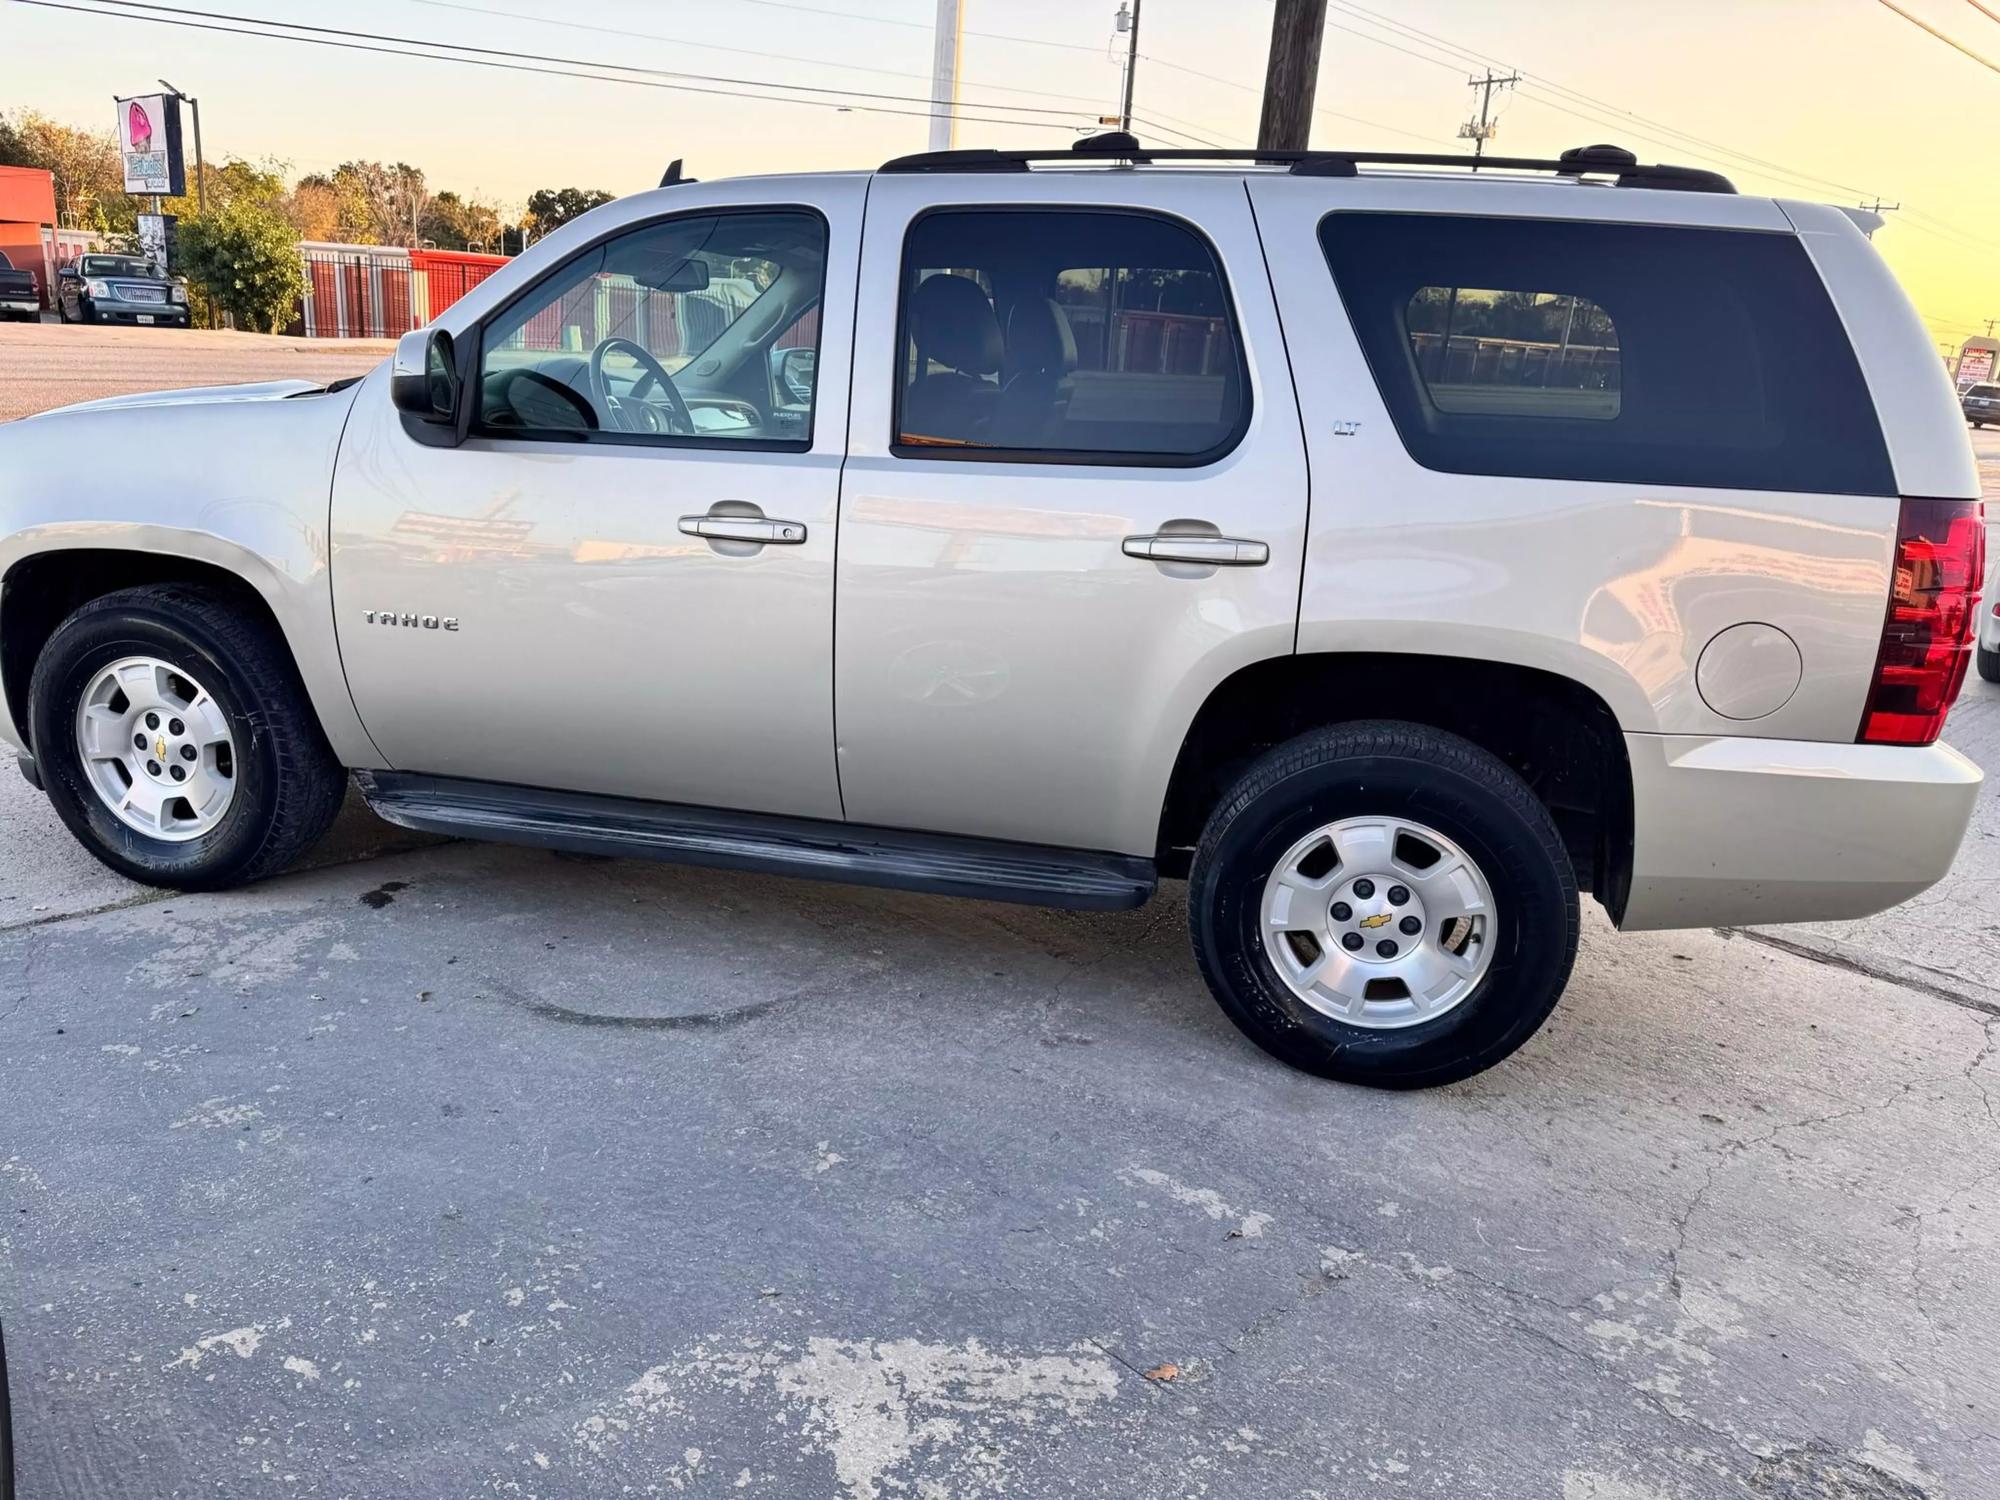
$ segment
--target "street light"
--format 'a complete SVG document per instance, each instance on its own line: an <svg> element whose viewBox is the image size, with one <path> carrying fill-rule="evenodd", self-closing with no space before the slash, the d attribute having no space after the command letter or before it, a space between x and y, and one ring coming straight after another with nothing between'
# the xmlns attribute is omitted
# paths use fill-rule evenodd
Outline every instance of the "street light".
<svg viewBox="0 0 2000 1500"><path fill-rule="evenodd" d="M198 214L205 214L205 189L199 100L186 94L164 79L157 79L159 83L175 98L189 104L192 116L196 161L196 193Z"/></svg>

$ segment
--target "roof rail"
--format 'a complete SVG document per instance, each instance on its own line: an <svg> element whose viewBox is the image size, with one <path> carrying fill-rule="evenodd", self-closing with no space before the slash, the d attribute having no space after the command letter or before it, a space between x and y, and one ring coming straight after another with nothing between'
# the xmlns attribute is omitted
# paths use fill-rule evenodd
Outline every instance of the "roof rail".
<svg viewBox="0 0 2000 1500"><path fill-rule="evenodd" d="M1571 149L1554 159L1387 152L1241 149L1156 149L1144 147L1130 134L1114 132L1082 139L1069 148L1014 150L973 149L922 153L892 159L877 170L891 174L934 172L1020 172L1039 162L1109 161L1140 165L1164 162L1236 162L1287 167L1294 176L1355 177L1363 165L1456 167L1514 172L1544 172L1564 176L1612 176L1618 186L1732 194L1737 190L1728 178L1707 169L1671 165L1641 164L1633 153L1612 145L1595 145Z"/></svg>

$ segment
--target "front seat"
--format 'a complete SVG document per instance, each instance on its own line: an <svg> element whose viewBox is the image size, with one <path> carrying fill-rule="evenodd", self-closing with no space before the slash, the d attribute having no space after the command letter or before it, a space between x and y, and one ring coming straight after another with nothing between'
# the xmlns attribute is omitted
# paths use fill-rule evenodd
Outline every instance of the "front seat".
<svg viewBox="0 0 2000 1500"><path fill-rule="evenodd" d="M1004 341L991 302L976 280L945 272L927 277L917 285L910 299L908 327L916 352L917 374L903 401L898 440L906 443L985 444L1000 388L990 379L1000 371Z"/></svg>

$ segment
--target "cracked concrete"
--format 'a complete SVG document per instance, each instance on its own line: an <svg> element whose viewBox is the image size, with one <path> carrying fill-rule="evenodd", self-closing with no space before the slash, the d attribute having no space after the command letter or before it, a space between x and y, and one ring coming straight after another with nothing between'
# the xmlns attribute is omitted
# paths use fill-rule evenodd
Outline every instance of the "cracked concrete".
<svg viewBox="0 0 2000 1500"><path fill-rule="evenodd" d="M0 1064L9 1080L0 1189L0 1277L29 1496L741 1493L779 1496L1405 1494L1462 1500L1986 1497L2000 1472L2000 1130L1992 1109L1996 1017L1814 958L1704 932L1618 937L1592 920L1572 991L1543 1034L1504 1068L1443 1092L1392 1097L1292 1075L1244 1044L1212 1006L1179 939L1179 889L1137 914L1053 913L472 845L440 845L328 865L247 892L133 902L124 887L0 932ZM0 895L90 888L75 854L37 843L43 869L0 863ZM49 815L23 788L0 792L9 835Z"/></svg>
<svg viewBox="0 0 2000 1500"><path fill-rule="evenodd" d="M420 846L353 813L313 868L246 892L194 897L139 893L88 864L26 787L0 780L0 1296L13 1371L25 1498L723 1495L848 1497L1402 1495L1465 1500L1983 1500L2000 1495L2000 1017L1987 1004L2000 903L2000 792L1988 791L1962 868L1920 909L1842 928L1617 936L1592 917L1570 992L1542 1034L1504 1067L1451 1089L1406 1096L1351 1091L1288 1072L1241 1041L1208 999L1184 947L1179 888L1136 914L1074 915L469 845ZM2000 765L2000 690L1972 684L1950 734L1977 759Z"/></svg>

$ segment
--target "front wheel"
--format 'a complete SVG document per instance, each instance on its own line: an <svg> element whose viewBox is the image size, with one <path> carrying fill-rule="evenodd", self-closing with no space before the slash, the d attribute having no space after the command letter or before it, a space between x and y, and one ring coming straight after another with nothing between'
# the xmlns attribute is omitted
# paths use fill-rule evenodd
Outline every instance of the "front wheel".
<svg viewBox="0 0 2000 1500"><path fill-rule="evenodd" d="M1546 808L1522 779L1496 757L1461 737L1412 723L1378 721L1329 726L1276 747L1250 767L1213 812L1194 858L1189 893L1192 939L1203 975L1225 1012L1251 1040L1286 1063L1328 1078L1386 1088L1423 1088L1465 1078L1497 1063L1535 1034L1567 983L1578 938L1578 888L1563 842Z"/></svg>
<svg viewBox="0 0 2000 1500"><path fill-rule="evenodd" d="M1976 666L1981 679L1991 683L2000 683L2000 651L1989 650L1982 645L1976 648Z"/></svg>
<svg viewBox="0 0 2000 1500"><path fill-rule="evenodd" d="M38 770L53 805L73 834L102 862L133 880L181 889L220 889L242 884L281 870L320 837L337 813L345 791L345 773L328 745L283 642L265 618L211 590L170 583L122 590L83 605L56 629L37 661L30 688L30 725Z"/></svg>

